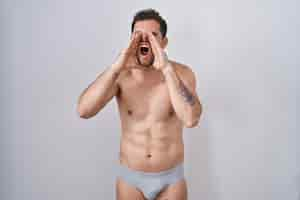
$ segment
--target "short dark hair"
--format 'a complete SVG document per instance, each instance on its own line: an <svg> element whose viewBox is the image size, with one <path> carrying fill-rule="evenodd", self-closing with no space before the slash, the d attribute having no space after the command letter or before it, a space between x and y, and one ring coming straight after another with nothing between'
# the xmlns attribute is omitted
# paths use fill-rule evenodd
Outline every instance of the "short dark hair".
<svg viewBox="0 0 300 200"><path fill-rule="evenodd" d="M137 12L134 17L131 26L131 32L133 32L134 26L137 21L148 20L152 19L153 20L157 21L160 25L160 31L163 37L165 37L167 32L167 24L165 20L160 16L159 12L156 11L156 10L149 8L151 9L144 9Z"/></svg>

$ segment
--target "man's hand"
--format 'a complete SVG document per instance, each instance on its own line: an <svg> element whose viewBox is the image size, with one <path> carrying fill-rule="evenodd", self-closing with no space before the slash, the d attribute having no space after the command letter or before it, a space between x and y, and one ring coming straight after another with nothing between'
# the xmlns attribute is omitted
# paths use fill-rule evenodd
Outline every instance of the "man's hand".
<svg viewBox="0 0 300 200"><path fill-rule="evenodd" d="M120 70L125 69L138 67L137 57L136 56L138 44L140 42L142 35L142 33L140 32L134 32L132 36L128 47L122 50L117 59L113 65L113 67L114 67Z"/></svg>
<svg viewBox="0 0 300 200"><path fill-rule="evenodd" d="M151 34L152 33L147 32L148 38L150 42L151 47L154 54L154 61L153 65L157 70L161 70L165 68L167 66L168 62L168 58L166 53L163 49L159 44L155 37Z"/></svg>

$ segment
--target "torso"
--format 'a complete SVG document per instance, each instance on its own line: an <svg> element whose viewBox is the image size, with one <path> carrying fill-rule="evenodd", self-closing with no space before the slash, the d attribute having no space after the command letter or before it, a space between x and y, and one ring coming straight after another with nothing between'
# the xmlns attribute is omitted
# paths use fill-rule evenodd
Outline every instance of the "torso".
<svg viewBox="0 0 300 200"><path fill-rule="evenodd" d="M119 81L120 90L117 96L116 95L120 114L122 131L120 147L120 163L126 165L132 169L150 172L155 172L168 169L183 161L184 157L184 148L182 136L182 124L175 112L172 106L167 86L162 72L155 70L131 69L123 73Z"/></svg>

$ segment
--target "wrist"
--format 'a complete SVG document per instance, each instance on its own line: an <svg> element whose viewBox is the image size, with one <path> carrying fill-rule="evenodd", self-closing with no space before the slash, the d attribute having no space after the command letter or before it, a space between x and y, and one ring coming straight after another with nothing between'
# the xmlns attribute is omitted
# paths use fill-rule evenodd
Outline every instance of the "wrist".
<svg viewBox="0 0 300 200"><path fill-rule="evenodd" d="M171 71L173 71L173 65L172 67L171 63L168 62L164 68L162 69L162 73L165 75Z"/></svg>
<svg viewBox="0 0 300 200"><path fill-rule="evenodd" d="M111 65L111 70L115 73L120 73L121 69L122 71L122 66L118 65L120 64L115 64L115 63Z"/></svg>

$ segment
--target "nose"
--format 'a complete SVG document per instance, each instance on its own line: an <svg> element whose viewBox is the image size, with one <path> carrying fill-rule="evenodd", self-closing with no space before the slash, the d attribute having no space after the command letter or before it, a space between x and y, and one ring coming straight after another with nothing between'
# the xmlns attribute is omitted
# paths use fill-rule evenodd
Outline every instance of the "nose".
<svg viewBox="0 0 300 200"><path fill-rule="evenodd" d="M142 36L142 40L143 42L147 42L148 41L148 37L146 33L143 33Z"/></svg>

